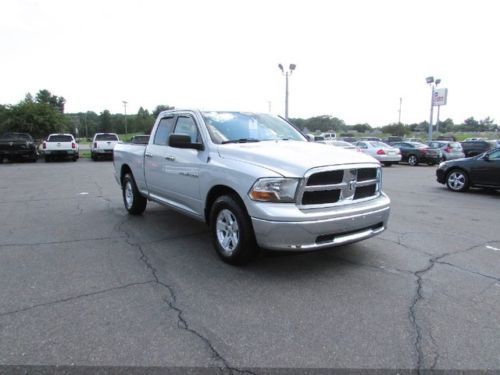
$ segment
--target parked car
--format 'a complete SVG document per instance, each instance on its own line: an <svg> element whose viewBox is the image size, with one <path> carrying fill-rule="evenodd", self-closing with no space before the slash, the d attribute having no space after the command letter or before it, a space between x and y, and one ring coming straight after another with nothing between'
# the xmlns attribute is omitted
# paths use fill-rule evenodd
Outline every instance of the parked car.
<svg viewBox="0 0 500 375"><path fill-rule="evenodd" d="M354 137L344 136L346 137L341 137L340 140L351 143L354 143L358 140Z"/></svg>
<svg viewBox="0 0 500 375"><path fill-rule="evenodd" d="M466 157L470 157L481 154L491 148L491 144L484 140L480 139L470 139L472 140L467 140L461 143L463 150L464 153Z"/></svg>
<svg viewBox="0 0 500 375"><path fill-rule="evenodd" d="M90 148L92 160L96 161L100 158L113 158L113 150L116 144L120 141L118 135L114 133L96 133L91 143L91 148Z"/></svg>
<svg viewBox="0 0 500 375"><path fill-rule="evenodd" d="M440 149L442 154L442 161L458 159L465 157L461 144L459 142L439 141L433 141L428 143L429 147L436 149Z"/></svg>
<svg viewBox="0 0 500 375"><path fill-rule="evenodd" d="M433 149L426 145L418 142L396 142L391 144L394 148L399 148L402 157L401 161L409 162L407 163L412 166L416 166L420 163L426 163L429 165L435 165L441 161L441 151L438 149Z"/></svg>
<svg viewBox="0 0 500 375"><path fill-rule="evenodd" d="M243 264L256 255L259 247L276 250L311 251L362 240L383 232L387 227L390 201L381 189L381 168L379 163L367 155L307 141L304 135L287 122L273 115L242 112L231 112L187 110L170 110L159 113L147 146L119 143L115 146L114 155L115 180L121 186L124 205L129 213L135 215L143 213L150 199L208 224L213 245L220 258L231 264Z"/></svg>
<svg viewBox="0 0 500 375"><path fill-rule="evenodd" d="M39 156L35 142L31 135L27 133L7 132L0 137L0 163L2 163L4 159L8 159L9 161L16 160L27 160L32 162L36 162Z"/></svg>
<svg viewBox="0 0 500 375"><path fill-rule="evenodd" d="M395 163L401 162L402 156L400 150L397 148L392 147L382 142L372 141L359 141L354 144L360 151L369 155L373 157L386 166L390 166Z"/></svg>
<svg viewBox="0 0 500 375"><path fill-rule="evenodd" d="M375 141L382 142L382 139L377 137L363 137L358 140L363 141Z"/></svg>
<svg viewBox="0 0 500 375"><path fill-rule="evenodd" d="M442 184L446 184L449 189L453 191L460 192L466 191L469 187L480 187L500 189L500 148L495 148L484 153L470 158L460 159L441 163L436 171L437 181Z"/></svg>
<svg viewBox="0 0 500 375"><path fill-rule="evenodd" d="M148 144L150 136L148 135L135 135L130 139L130 143L137 144Z"/></svg>
<svg viewBox="0 0 500 375"><path fill-rule="evenodd" d="M42 144L42 150L44 157L46 163L56 158L60 158L62 159L69 158L75 162L79 157L79 147L73 135L71 134L50 134L47 138Z"/></svg>
<svg viewBox="0 0 500 375"><path fill-rule="evenodd" d="M330 132L325 132L327 133L322 133L321 136L327 141L331 141L336 140L336 133Z"/></svg>

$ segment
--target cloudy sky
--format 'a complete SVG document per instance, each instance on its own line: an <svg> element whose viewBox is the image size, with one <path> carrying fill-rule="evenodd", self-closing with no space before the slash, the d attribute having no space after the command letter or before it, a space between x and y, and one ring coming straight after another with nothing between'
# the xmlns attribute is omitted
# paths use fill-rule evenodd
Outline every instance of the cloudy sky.
<svg viewBox="0 0 500 375"><path fill-rule="evenodd" d="M238 109L268 112L284 114L285 79L276 65L295 63L297 67L290 79L290 117L336 116L351 124L366 122L377 126L398 121L399 98L402 97L402 121L408 123L429 120L430 90L424 79L431 75L442 80L441 86L449 89L448 105L441 109L441 120L450 117L457 123L470 116L480 119L489 116L500 122L500 62L498 21L500 6L499 1L413 1L395 0L359 1L199 0L158 1L72 0L1 0L0 5L0 104L16 104L28 92L34 93L44 88L67 99L66 112L95 111L123 112L123 100L128 101L127 113L135 113L140 106L152 110L157 104L214 109Z"/></svg>

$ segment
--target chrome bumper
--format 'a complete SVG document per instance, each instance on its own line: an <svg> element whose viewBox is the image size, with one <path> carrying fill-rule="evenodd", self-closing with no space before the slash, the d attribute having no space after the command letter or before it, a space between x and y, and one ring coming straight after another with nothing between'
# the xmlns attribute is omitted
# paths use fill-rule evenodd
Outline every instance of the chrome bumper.
<svg viewBox="0 0 500 375"><path fill-rule="evenodd" d="M337 211L329 218L320 220L302 221L274 221L252 218L253 226L258 246L272 250L307 251L320 249L342 245L355 242L369 238L383 232L387 227L390 211L390 201L387 196L383 195L364 205L365 209L361 212L344 208L341 216Z"/></svg>

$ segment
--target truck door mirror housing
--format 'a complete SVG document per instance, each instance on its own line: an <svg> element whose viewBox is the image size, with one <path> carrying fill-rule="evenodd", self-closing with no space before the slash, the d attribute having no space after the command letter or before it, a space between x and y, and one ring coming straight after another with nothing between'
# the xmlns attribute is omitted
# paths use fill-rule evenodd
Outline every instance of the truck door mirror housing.
<svg viewBox="0 0 500 375"><path fill-rule="evenodd" d="M185 148L190 149L203 150L204 148L203 144L201 143L193 143L191 142L191 138L189 135L179 134L171 134L169 137L168 145L172 147L179 148Z"/></svg>

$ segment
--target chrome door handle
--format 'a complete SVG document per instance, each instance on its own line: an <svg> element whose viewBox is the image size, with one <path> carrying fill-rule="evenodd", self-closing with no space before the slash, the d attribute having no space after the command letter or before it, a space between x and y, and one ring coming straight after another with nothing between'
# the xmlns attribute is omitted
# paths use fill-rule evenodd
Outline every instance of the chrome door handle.
<svg viewBox="0 0 500 375"><path fill-rule="evenodd" d="M145 157L148 157L149 158L153 156L151 153L145 153Z"/></svg>
<svg viewBox="0 0 500 375"><path fill-rule="evenodd" d="M166 156L165 159L171 161L175 161L175 157L171 156Z"/></svg>

